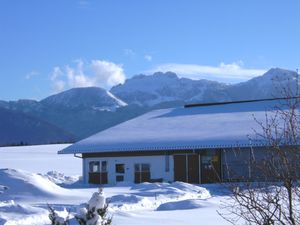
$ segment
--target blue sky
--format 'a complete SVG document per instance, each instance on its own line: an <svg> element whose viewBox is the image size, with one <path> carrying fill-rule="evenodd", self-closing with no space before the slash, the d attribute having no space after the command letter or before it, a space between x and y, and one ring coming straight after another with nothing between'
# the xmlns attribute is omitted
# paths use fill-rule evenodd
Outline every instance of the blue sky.
<svg viewBox="0 0 300 225"><path fill-rule="evenodd" d="M50 94L73 87L94 85L108 88L136 74L172 70L182 76L197 79L203 78L232 83L243 81L262 73L272 67L279 67L294 70L299 67L300 37L300 1L260 0L202 0L105 0L53 0L49 1L31 0L26 1L0 0L0 99L11 100L22 98L42 99Z"/></svg>

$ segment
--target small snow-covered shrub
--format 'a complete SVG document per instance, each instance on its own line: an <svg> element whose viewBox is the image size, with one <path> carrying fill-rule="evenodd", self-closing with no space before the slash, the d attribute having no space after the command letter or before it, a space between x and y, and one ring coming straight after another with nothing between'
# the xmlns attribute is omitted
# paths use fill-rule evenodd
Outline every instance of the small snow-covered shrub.
<svg viewBox="0 0 300 225"><path fill-rule="evenodd" d="M106 200L102 190L100 187L99 191L94 193L91 198L88 202L85 207L80 208L78 211L79 211L75 217L79 224L82 225L110 225L112 221L112 218L109 218L107 215L108 203L107 205Z"/></svg>
<svg viewBox="0 0 300 225"><path fill-rule="evenodd" d="M49 218L51 222L51 225L69 225L69 220L68 216L66 219L63 217L59 216L57 212L49 205L48 204L49 213L50 211L49 215Z"/></svg>
<svg viewBox="0 0 300 225"><path fill-rule="evenodd" d="M100 187L99 191L94 193L89 201L77 210L77 212L74 216L75 219L79 225L110 225L112 222L112 218L107 216L108 210L108 205L102 189ZM50 220L52 225L69 225L70 221L69 216L66 218L64 218L58 215L52 207L48 206L49 208L49 213L50 211L49 218Z"/></svg>

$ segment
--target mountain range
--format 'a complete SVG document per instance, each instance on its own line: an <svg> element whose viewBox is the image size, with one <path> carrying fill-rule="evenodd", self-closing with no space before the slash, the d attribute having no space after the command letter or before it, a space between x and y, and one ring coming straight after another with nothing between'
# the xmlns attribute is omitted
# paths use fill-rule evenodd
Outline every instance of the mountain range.
<svg viewBox="0 0 300 225"><path fill-rule="evenodd" d="M50 96L40 101L30 100L6 101L0 101L0 145L8 145L24 143L29 144L33 144L67 142L77 141L90 135L140 115L153 109L171 107L176 107L191 103L200 103L269 98L283 96L280 91L281 86L288 86L295 90L295 80L298 76L297 72L276 68L274 68L262 75L241 83L235 84L227 84L214 81L204 80L193 80L186 78L179 78L174 72L158 72L151 75L138 75L126 80L125 83L112 87L110 91L105 90L97 87L75 88Z"/></svg>
<svg viewBox="0 0 300 225"><path fill-rule="evenodd" d="M165 73L157 72L150 76L140 75L134 77L126 80L124 84L117 85L110 90L113 94L124 101L128 104L136 104L144 106L153 106L168 102L181 102L182 104L191 103L198 103L217 102L239 100L247 100L264 98L279 97L281 94L279 90L281 85L285 86L290 84L291 87L298 74L293 71L277 68L273 68L262 75L241 83L235 84L227 84L206 80L193 80L185 78L179 78L175 73L169 72Z"/></svg>

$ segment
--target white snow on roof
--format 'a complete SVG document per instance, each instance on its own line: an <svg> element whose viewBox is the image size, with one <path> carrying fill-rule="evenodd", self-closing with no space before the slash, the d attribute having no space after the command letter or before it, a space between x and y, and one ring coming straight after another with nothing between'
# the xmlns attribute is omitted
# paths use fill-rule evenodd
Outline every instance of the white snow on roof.
<svg viewBox="0 0 300 225"><path fill-rule="evenodd" d="M218 148L241 147L245 147L250 146L249 136L253 138L255 134L254 130L261 133L261 128L254 118L254 117L259 121L264 122L266 118L266 110L270 113L279 102L274 101L266 101L241 103L183 108L175 108L155 110L106 130L80 141L60 151L61 154L76 153L105 152L134 151L157 150L196 149Z"/></svg>

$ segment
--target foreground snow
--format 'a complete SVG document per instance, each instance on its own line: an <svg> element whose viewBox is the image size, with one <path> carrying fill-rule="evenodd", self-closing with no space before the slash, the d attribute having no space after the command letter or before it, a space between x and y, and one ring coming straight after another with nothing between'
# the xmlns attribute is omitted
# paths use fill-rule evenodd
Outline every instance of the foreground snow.
<svg viewBox="0 0 300 225"><path fill-rule="evenodd" d="M23 225L32 224L39 225L50 224L48 217L47 202L62 216L68 216L67 209L72 214L78 211L81 204L87 202L95 191L98 191L96 186L88 187L80 183L80 181L75 182L78 178L73 171L77 171L77 175L80 174L81 163L79 159L74 163L74 157L64 158L60 162L56 162L61 156L56 156L56 151L66 146L55 145L55 146L14 147L11 152L6 148L0 148L0 164L15 169L0 169L0 225ZM226 199L226 194L219 185L193 185L180 182L175 182L171 184L167 183L146 183L140 184L122 183L114 187L105 187L104 191L110 206L110 212L113 216L113 224L147 225L206 224L222 225L227 223L215 211L219 209L220 201ZM36 165L37 158L46 163L40 170ZM13 159L21 161L20 165L14 162ZM59 172L52 171L57 169Z"/></svg>
<svg viewBox="0 0 300 225"><path fill-rule="evenodd" d="M208 185L204 187L178 182L170 183L161 183L125 184L121 186L113 187L107 187L104 189L110 205L110 212L113 216L114 220L114 224L141 224L141 220L145 224L181 224L185 222L189 224L198 224L199 220L204 221L208 221L212 224L224 224L224 222L216 213L220 201L223 197L220 195L215 195L211 192L220 193L220 187L213 185ZM2 192L0 195L0 224L23 224L49 224L47 206L47 202L56 209L60 215L68 216L66 209L72 213L77 212L81 204L87 201L91 195L98 188L63 188L50 181L46 174L45 176L27 172L22 170L8 169L0 169L0 177Z"/></svg>

